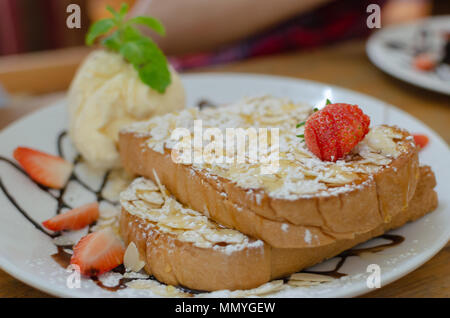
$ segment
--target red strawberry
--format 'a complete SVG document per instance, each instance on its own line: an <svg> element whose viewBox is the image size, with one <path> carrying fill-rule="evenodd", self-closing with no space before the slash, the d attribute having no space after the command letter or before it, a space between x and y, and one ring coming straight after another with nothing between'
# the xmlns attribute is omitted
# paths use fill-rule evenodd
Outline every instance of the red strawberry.
<svg viewBox="0 0 450 318"><path fill-rule="evenodd" d="M416 144L417 145L421 148L423 148L429 143L429 139L426 135L420 134L413 134L414 140Z"/></svg>
<svg viewBox="0 0 450 318"><path fill-rule="evenodd" d="M87 204L71 210L62 214L57 215L50 219L43 222L43 226L50 230L54 231L69 230L75 230L80 229L92 223L98 219L99 215L99 206L97 202Z"/></svg>
<svg viewBox="0 0 450 318"><path fill-rule="evenodd" d="M30 148L22 147L17 147L13 154L14 158L18 161L27 174L35 181L40 184L51 188L60 189L64 186L72 173L73 165L60 157L44 153Z"/></svg>
<svg viewBox="0 0 450 318"><path fill-rule="evenodd" d="M119 238L109 229L105 229L100 231L89 234L81 239L73 249L74 253L71 259L71 264L78 265L81 274L88 276L97 276L108 271L109 271L123 263L123 260L125 249Z"/></svg>
<svg viewBox="0 0 450 318"><path fill-rule="evenodd" d="M362 112L362 110L356 105L339 103L328 105L321 110L316 112L306 120L304 136L306 144L309 150L322 160L331 161L335 161L342 158L347 154L362 140L369 130L370 118Z"/></svg>
<svg viewBox="0 0 450 318"><path fill-rule="evenodd" d="M416 69L423 71L429 71L433 70L436 66L436 60L431 54L425 53L424 53L417 55L413 60L413 64Z"/></svg>

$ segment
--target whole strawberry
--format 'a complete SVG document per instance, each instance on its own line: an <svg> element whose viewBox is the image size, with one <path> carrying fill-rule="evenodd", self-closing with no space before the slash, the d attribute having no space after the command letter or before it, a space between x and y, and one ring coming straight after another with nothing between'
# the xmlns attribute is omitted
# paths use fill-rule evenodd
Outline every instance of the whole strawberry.
<svg viewBox="0 0 450 318"><path fill-rule="evenodd" d="M329 104L321 110L316 112L308 118L305 124L304 139L309 150L322 160L335 162L337 160L341 159L353 149L364 137L369 132L370 118L356 105L340 103L335 104Z"/></svg>

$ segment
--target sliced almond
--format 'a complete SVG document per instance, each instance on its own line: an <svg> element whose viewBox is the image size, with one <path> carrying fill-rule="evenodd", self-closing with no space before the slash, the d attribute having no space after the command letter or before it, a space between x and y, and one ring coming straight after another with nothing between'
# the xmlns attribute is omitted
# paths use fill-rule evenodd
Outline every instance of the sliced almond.
<svg viewBox="0 0 450 318"><path fill-rule="evenodd" d="M190 295L172 286L172 288L166 285L160 283L154 280L147 280L149 279L143 280L138 279L130 282L126 283L127 286L134 289L142 289L149 290L158 295L165 297L189 297Z"/></svg>
<svg viewBox="0 0 450 318"><path fill-rule="evenodd" d="M326 282L334 280L334 278L330 277L330 276L312 273L295 273L290 276L290 280L298 281L315 282Z"/></svg>
<svg viewBox="0 0 450 318"><path fill-rule="evenodd" d="M60 236L55 237L53 240L54 244L60 246L66 246L73 245L77 244L80 239L88 234L89 227L86 227L80 230L63 232Z"/></svg>
<svg viewBox="0 0 450 318"><path fill-rule="evenodd" d="M151 207L156 208L158 208L162 206L164 202L164 200L161 194L162 193L157 192L143 191L136 191L136 196L140 199L151 205Z"/></svg>
<svg viewBox="0 0 450 318"><path fill-rule="evenodd" d="M248 290L239 291L238 296L239 297L244 296L260 296L265 295L276 292L280 290L284 287L284 283L283 280L276 280L269 282L262 285L256 288Z"/></svg>
<svg viewBox="0 0 450 318"><path fill-rule="evenodd" d="M120 209L114 205L110 203L105 201L101 201L99 205L99 210L100 218L104 219L108 219L117 217L119 215L120 211Z"/></svg>
<svg viewBox="0 0 450 318"><path fill-rule="evenodd" d="M124 257L124 264L125 268L129 271L138 272L144 267L145 263L145 262L140 259L139 251L138 250L134 242L131 242L128 246L125 252Z"/></svg>
<svg viewBox="0 0 450 318"><path fill-rule="evenodd" d="M320 282L302 281L289 280L288 285L295 287L305 287L316 286L320 284Z"/></svg>

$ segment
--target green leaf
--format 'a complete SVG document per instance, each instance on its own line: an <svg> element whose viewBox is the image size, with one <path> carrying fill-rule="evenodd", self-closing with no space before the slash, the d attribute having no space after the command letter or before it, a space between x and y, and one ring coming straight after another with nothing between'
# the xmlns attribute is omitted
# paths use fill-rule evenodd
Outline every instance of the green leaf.
<svg viewBox="0 0 450 318"><path fill-rule="evenodd" d="M297 136L295 137L304 138L304 134L298 134L300 135L295 135Z"/></svg>
<svg viewBox="0 0 450 318"><path fill-rule="evenodd" d="M108 11L114 16L112 18L100 20L91 26L86 37L86 45L92 45L97 37L107 33L116 26L116 31L110 34L101 41L103 46L113 51L120 53L136 70L142 82L149 86L160 93L164 93L166 89L171 83L171 75L167 59L155 43L151 39L146 37L137 29L133 25L137 24L147 26L161 35L165 35L165 30L162 24L156 19L149 17L140 16L124 21L129 8L127 4L123 3L118 11L114 10L111 6L107 6Z"/></svg>
<svg viewBox="0 0 450 318"><path fill-rule="evenodd" d="M332 104L332 103L328 98L326 101L326 105Z"/></svg>
<svg viewBox="0 0 450 318"><path fill-rule="evenodd" d="M145 16L139 16L131 19L126 22L129 24L135 24L144 25L153 30L159 34L163 36L165 35L165 29L163 25L162 25L160 21L154 18Z"/></svg>
<svg viewBox="0 0 450 318"><path fill-rule="evenodd" d="M157 63L150 63L145 66L139 70L139 75L142 81L154 89L161 94L165 93L166 89L171 83L171 74L166 63L166 67L163 67Z"/></svg>
<svg viewBox="0 0 450 318"><path fill-rule="evenodd" d="M122 18L127 14L129 9L129 5L126 3L122 3L120 9L119 8L119 13Z"/></svg>
<svg viewBox="0 0 450 318"><path fill-rule="evenodd" d="M138 72L140 77L143 82L160 93L164 93L171 80L171 75L168 66L167 59L154 42L145 37L139 40L128 42L121 47L120 52L130 63L132 63Z"/></svg>
<svg viewBox="0 0 450 318"><path fill-rule="evenodd" d="M317 112L319 110L316 106L314 109L313 107L313 112Z"/></svg>
<svg viewBox="0 0 450 318"><path fill-rule="evenodd" d="M120 52L125 58L127 60L131 63L136 66L139 66L148 62L149 60L149 55L144 51L146 50L145 45L142 40L138 40L136 41L130 41L123 44L120 49Z"/></svg>
<svg viewBox="0 0 450 318"><path fill-rule="evenodd" d="M121 22L121 20L122 20L120 15L114 8L109 5L107 5L106 8L113 16L115 21L117 24Z"/></svg>
<svg viewBox="0 0 450 318"><path fill-rule="evenodd" d="M120 31L121 33L121 38L123 42L127 42L136 41L143 39L149 39L142 35L140 31L130 26L126 26Z"/></svg>
<svg viewBox="0 0 450 318"><path fill-rule="evenodd" d="M122 44L120 40L120 36L118 30L102 40L102 45L111 50L116 51L116 52L120 50Z"/></svg>
<svg viewBox="0 0 450 318"><path fill-rule="evenodd" d="M305 125L305 122L302 122L298 124L297 123L296 128L302 127L301 126Z"/></svg>
<svg viewBox="0 0 450 318"><path fill-rule="evenodd" d="M103 19L96 22L92 25L90 27L85 40L87 45L90 46L94 43L95 39L101 35L105 34L111 30L116 24L114 20L113 19L107 18L108 19Z"/></svg>

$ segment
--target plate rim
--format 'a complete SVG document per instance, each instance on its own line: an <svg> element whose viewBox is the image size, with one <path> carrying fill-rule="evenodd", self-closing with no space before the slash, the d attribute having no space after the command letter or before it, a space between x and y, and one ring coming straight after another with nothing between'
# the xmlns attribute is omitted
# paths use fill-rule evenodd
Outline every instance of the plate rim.
<svg viewBox="0 0 450 318"><path fill-rule="evenodd" d="M266 80L277 80L293 82L312 85L318 87L335 89L346 94L351 94L358 98L365 98L378 105L394 109L402 115L419 122L424 126L432 133L432 137L438 140L449 148L447 144L442 137L431 128L420 120L399 108L375 97L350 89L326 83L299 78L294 77L252 73L226 72L203 72L201 73L194 73L182 74L182 80L197 79L216 77L240 77L249 80L256 78L263 78ZM45 281L22 269L18 269L8 260L2 256L0 258L0 268L13 277L26 284L53 296L60 297L93 297L98 298L99 296L68 292L58 286L52 286L45 283ZM447 229L447 237L443 234L439 243L435 245L435 249L425 251L420 253L420 260L415 262L409 260L402 265L402 272L390 271L383 278L382 288L415 270L421 266L442 250L450 239L450 229ZM43 111L50 108L55 108L64 103L67 97L62 97L46 106L32 111L9 124L0 130L0 136L6 131L13 129L22 122L39 112ZM352 297L369 293L374 290L361 291L359 286L356 283L349 291L343 294L329 297ZM292 298L297 298L293 295Z"/></svg>
<svg viewBox="0 0 450 318"><path fill-rule="evenodd" d="M425 82L416 82L411 80L408 75L401 72L396 72L391 69L383 63L382 58L375 53L375 49L377 46L376 42L381 35L391 30L398 30L407 27L414 27L428 21L437 21L441 20L450 19L450 15L440 15L431 17L424 18L411 22L407 22L383 28L373 33L368 39L365 46L367 55L370 61L379 69L385 73L403 82L407 83L416 87L442 94L446 95L450 95L450 89L446 90L439 86L435 86L431 83Z"/></svg>

